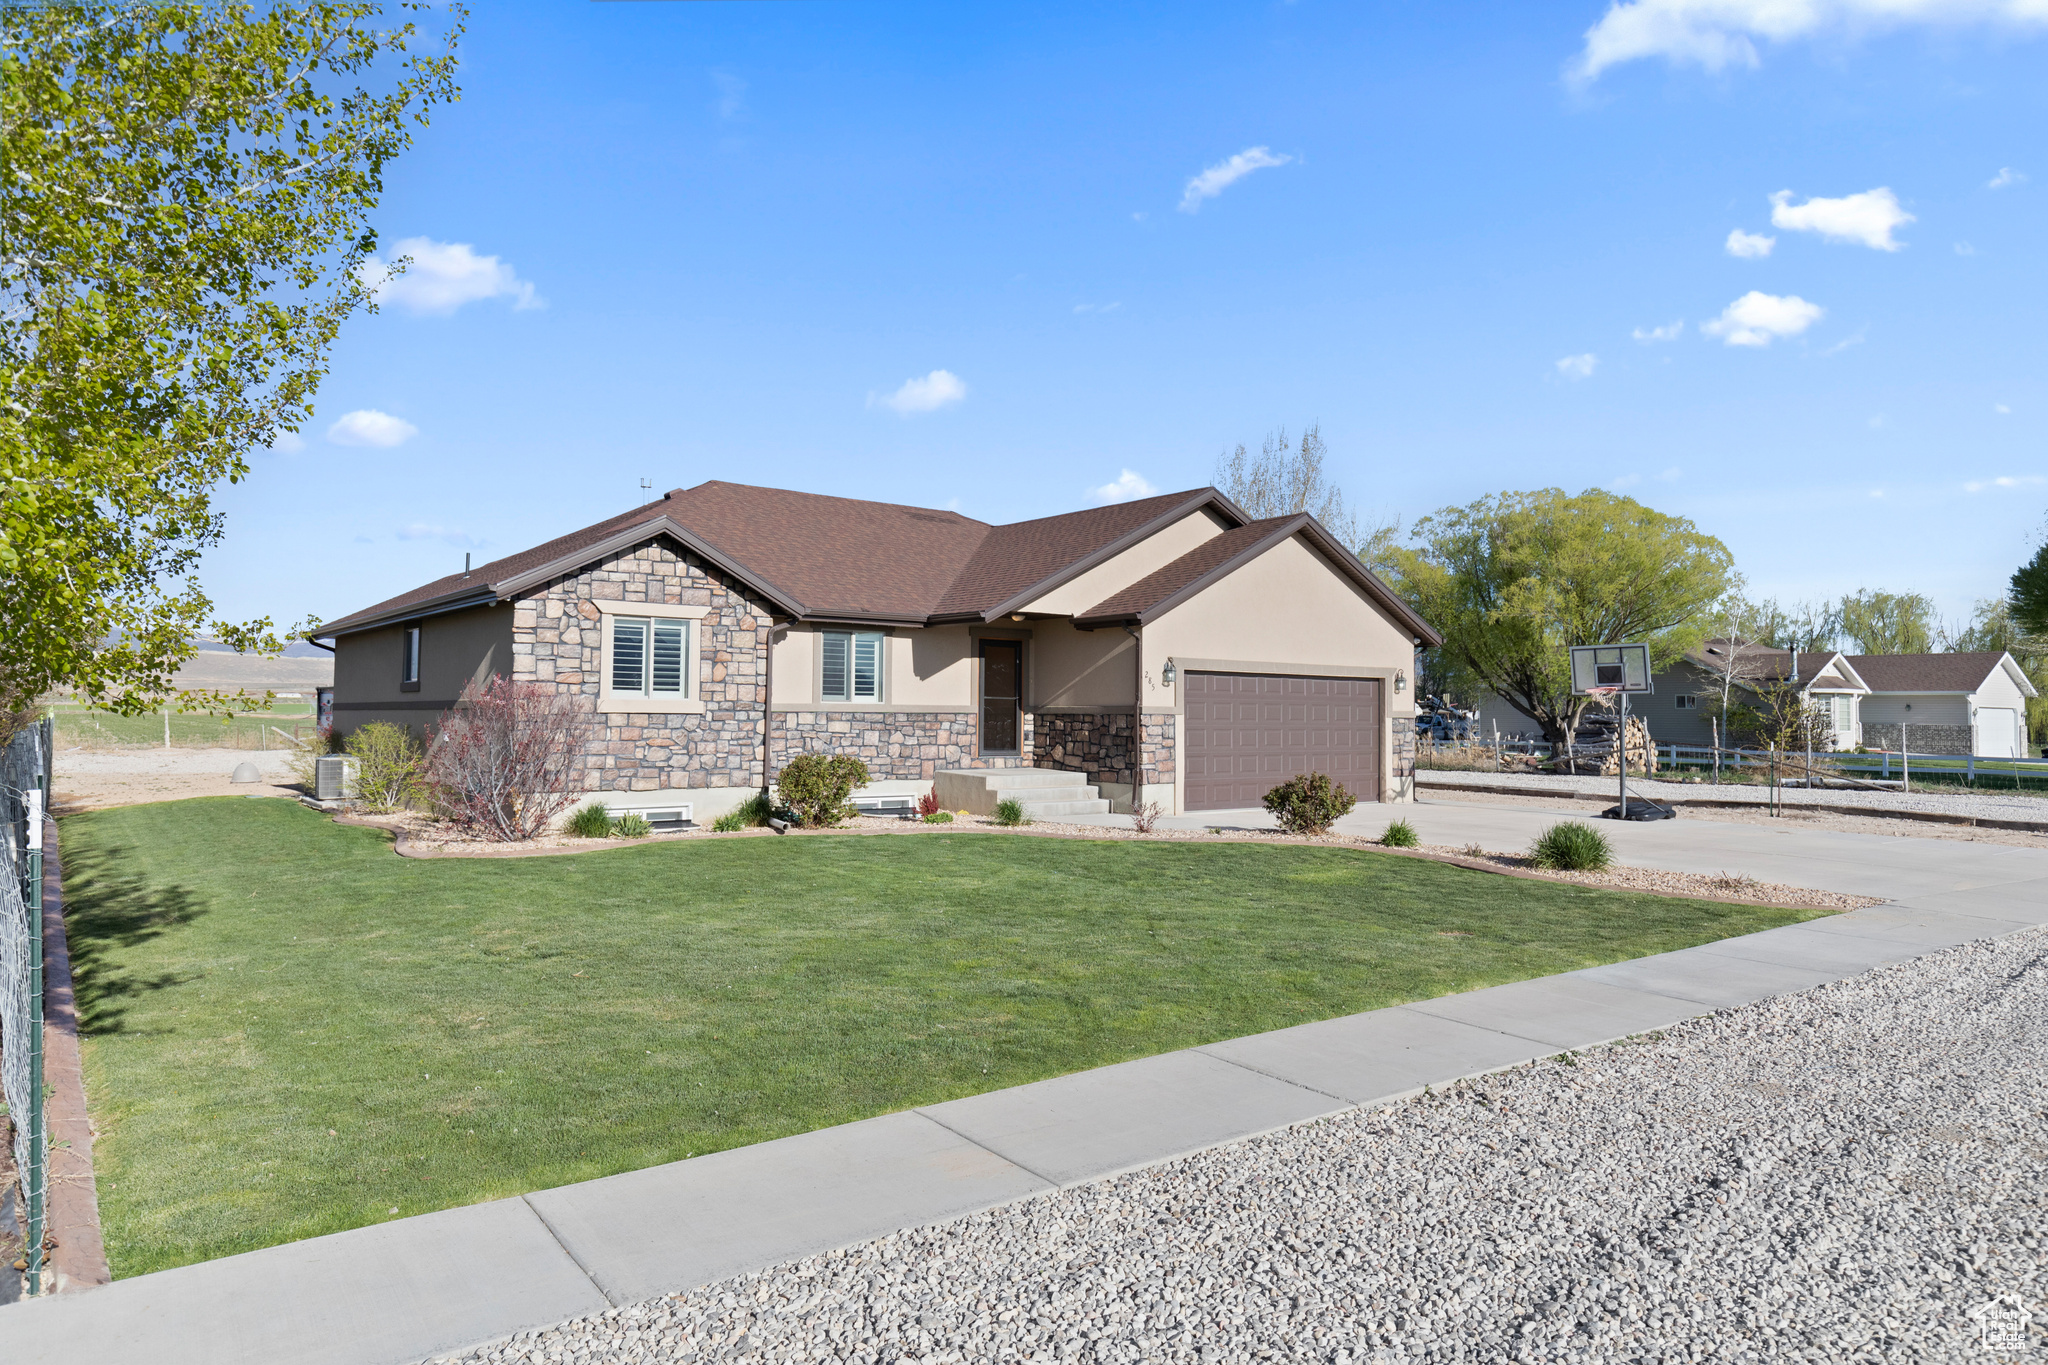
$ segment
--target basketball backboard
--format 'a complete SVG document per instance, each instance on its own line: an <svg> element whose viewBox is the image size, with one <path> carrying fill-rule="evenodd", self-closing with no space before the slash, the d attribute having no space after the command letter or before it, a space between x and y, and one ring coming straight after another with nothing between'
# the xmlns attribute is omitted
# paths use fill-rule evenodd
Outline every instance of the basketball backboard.
<svg viewBox="0 0 2048 1365"><path fill-rule="evenodd" d="M1643 644L1569 646L1573 693L1584 694L1597 690L1615 689L1627 693L1648 693L1653 692L1648 645Z"/></svg>

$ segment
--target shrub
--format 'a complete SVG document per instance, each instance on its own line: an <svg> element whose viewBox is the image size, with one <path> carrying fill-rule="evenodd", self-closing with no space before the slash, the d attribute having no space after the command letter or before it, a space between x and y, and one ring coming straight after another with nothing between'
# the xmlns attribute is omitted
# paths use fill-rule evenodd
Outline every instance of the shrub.
<svg viewBox="0 0 2048 1365"><path fill-rule="evenodd" d="M366 810L385 812L404 809L418 802L426 793L421 750L406 726L384 722L371 722L358 727L346 737L345 752L357 760L356 797Z"/></svg>
<svg viewBox="0 0 2048 1365"><path fill-rule="evenodd" d="M1398 819L1389 824L1379 840L1383 846L1401 848L1413 848L1419 845L1419 839L1413 827L1406 820Z"/></svg>
<svg viewBox="0 0 2048 1365"><path fill-rule="evenodd" d="M921 816L928 817L941 811L942 807L934 786L932 790L919 798L916 807L916 813Z"/></svg>
<svg viewBox="0 0 2048 1365"><path fill-rule="evenodd" d="M1326 832L1336 819L1350 812L1356 804L1355 798L1343 787L1324 774L1312 772L1294 777L1269 791L1264 798L1264 805L1275 817L1284 832L1303 835L1319 835Z"/></svg>
<svg viewBox="0 0 2048 1365"><path fill-rule="evenodd" d="M629 812L622 815L613 823L612 832L616 837L627 838L642 838L652 834L653 828L649 821L640 812Z"/></svg>
<svg viewBox="0 0 2048 1365"><path fill-rule="evenodd" d="M465 831L483 839L506 842L536 838L577 796L570 783L590 723L573 698L549 685L494 677L486 684L468 683L455 707L432 730L426 765L443 813Z"/></svg>
<svg viewBox="0 0 2048 1365"><path fill-rule="evenodd" d="M860 759L846 755L813 754L798 755L777 774L777 794L803 827L813 828L835 823L856 813L847 800L852 792L870 780L867 768Z"/></svg>
<svg viewBox="0 0 2048 1365"><path fill-rule="evenodd" d="M576 837L587 838L609 838L614 829L614 822L605 803L600 801L579 807L569 817L565 823L565 832Z"/></svg>
<svg viewBox="0 0 2048 1365"><path fill-rule="evenodd" d="M319 758L337 752L339 742L330 727L320 727L301 739L298 746L287 755L285 762L295 781L310 794L315 793L317 778L316 765Z"/></svg>
<svg viewBox="0 0 2048 1365"><path fill-rule="evenodd" d="M1021 826L1031 823L1022 802L1016 799L1005 799L998 802L994 808L993 819L994 823L1000 826Z"/></svg>
<svg viewBox="0 0 2048 1365"><path fill-rule="evenodd" d="M926 814L922 816L924 822L933 824L952 823L955 818L952 813L940 810Z"/></svg>
<svg viewBox="0 0 2048 1365"><path fill-rule="evenodd" d="M714 832L733 832L765 825L772 813L772 805L766 793L756 793L738 806L715 819L711 827Z"/></svg>
<svg viewBox="0 0 2048 1365"><path fill-rule="evenodd" d="M1538 838L1530 852L1531 865L1542 870L1599 872L1606 869L1612 863L1612 852L1606 836L1595 828L1578 821L1564 821L1553 825Z"/></svg>
<svg viewBox="0 0 2048 1365"><path fill-rule="evenodd" d="M1152 802L1134 806L1132 812L1133 826L1137 833L1148 835L1154 831L1157 821L1164 813L1164 808L1158 803Z"/></svg>

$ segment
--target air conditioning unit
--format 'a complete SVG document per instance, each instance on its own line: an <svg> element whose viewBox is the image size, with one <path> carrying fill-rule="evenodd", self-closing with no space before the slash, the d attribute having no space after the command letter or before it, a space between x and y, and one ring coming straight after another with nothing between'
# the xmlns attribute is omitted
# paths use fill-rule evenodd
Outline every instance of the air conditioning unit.
<svg viewBox="0 0 2048 1365"><path fill-rule="evenodd" d="M315 798L322 802L334 802L353 798L357 793L357 760L349 756L323 756L316 760Z"/></svg>

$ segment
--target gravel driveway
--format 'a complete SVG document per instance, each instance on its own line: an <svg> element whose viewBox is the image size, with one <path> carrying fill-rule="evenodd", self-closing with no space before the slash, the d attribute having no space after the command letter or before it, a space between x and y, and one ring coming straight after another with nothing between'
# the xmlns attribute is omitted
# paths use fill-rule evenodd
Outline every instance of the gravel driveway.
<svg viewBox="0 0 2048 1365"><path fill-rule="evenodd" d="M1806 805L1855 806L1880 814L1887 811L1937 812L1981 818L2048 821L2048 798L1997 787L1995 778L1981 778L1979 788L1907 792L1837 788L1808 789L1787 787L1778 789L1779 800L1787 807ZM1605 798L1618 794L1616 777L1480 772L1423 769L1417 775L1427 797L1430 787L1440 792L1449 786L1506 787L1532 795L1588 793ZM1763 807L1770 799L1769 789L1761 785L1672 782L1630 777L1630 793L1658 800L1706 800L1744 802Z"/></svg>
<svg viewBox="0 0 2048 1365"><path fill-rule="evenodd" d="M2042 1240L2048 1224L2048 931L2028 931L1692 1022L1667 1033L1499 1074L1436 1095L1306 1125L1134 1174L541 1331L459 1359L485 1361L1373 1361L1981 1361L2038 1358L2043 1327L2027 1325L2032 1351L1988 1353L1973 1314L2007 1293L2035 1309L2048 1297Z"/></svg>

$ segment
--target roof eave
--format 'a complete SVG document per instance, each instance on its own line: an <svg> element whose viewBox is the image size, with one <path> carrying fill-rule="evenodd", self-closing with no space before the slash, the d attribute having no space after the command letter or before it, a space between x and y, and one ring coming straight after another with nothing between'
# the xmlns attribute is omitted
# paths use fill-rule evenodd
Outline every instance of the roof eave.
<svg viewBox="0 0 2048 1365"><path fill-rule="evenodd" d="M322 638L334 639L399 623L495 603L503 599L493 584L482 584L477 587L443 595L361 618L343 618L340 622L318 628L303 637L316 643Z"/></svg>
<svg viewBox="0 0 2048 1365"><path fill-rule="evenodd" d="M801 618L808 614L804 604L768 582L765 578L664 515L626 528L612 536L509 579L498 585L500 597L511 598L532 587L565 575L641 541L664 534L759 593L763 599L789 616Z"/></svg>

